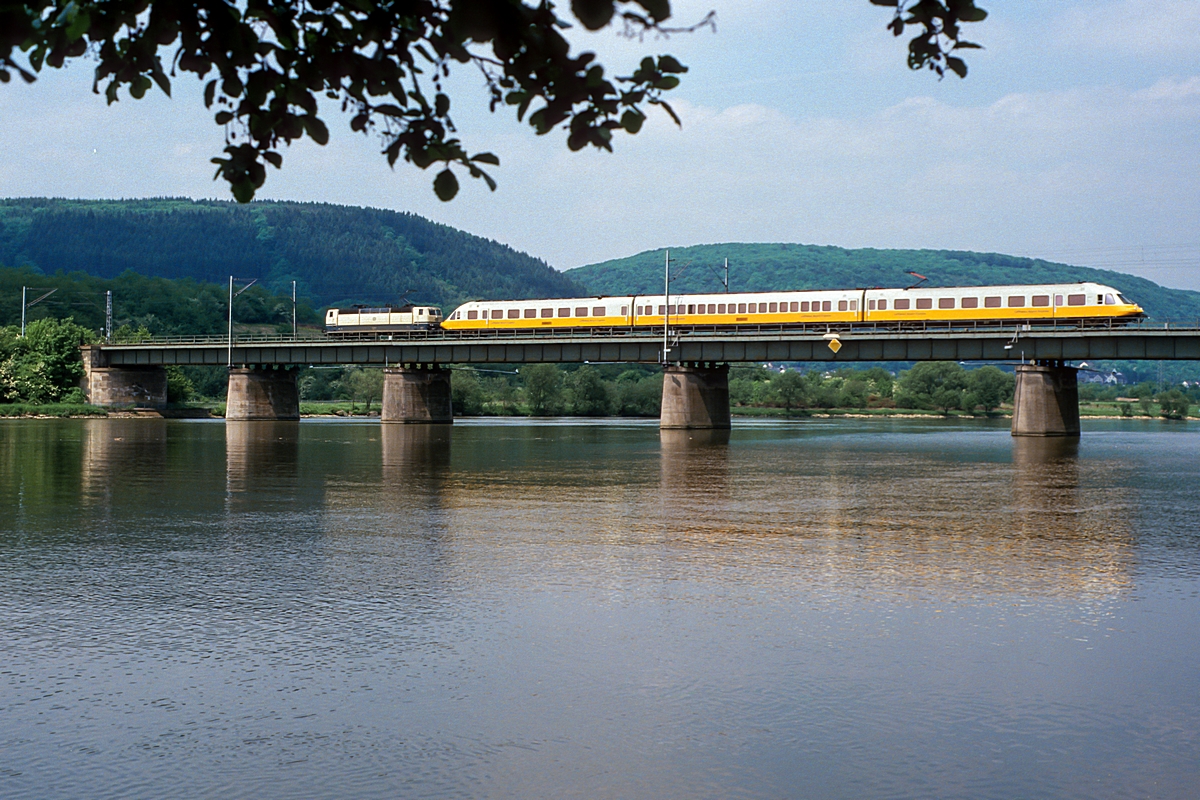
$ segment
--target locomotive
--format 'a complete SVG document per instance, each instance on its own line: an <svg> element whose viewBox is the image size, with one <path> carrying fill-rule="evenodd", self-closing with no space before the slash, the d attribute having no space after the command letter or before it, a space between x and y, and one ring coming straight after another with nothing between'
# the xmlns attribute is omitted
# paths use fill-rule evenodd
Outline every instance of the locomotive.
<svg viewBox="0 0 1200 800"><path fill-rule="evenodd" d="M394 306L370 307L358 305L346 309L338 308L329 309L326 314L326 332L332 334L367 333L430 330L438 327L442 320L441 309L431 306L415 306L410 304L402 306Z"/></svg>

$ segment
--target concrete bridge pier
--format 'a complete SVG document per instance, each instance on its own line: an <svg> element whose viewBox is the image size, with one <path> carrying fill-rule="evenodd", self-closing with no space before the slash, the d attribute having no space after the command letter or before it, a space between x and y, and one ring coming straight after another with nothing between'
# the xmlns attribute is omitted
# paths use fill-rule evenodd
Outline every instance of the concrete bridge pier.
<svg viewBox="0 0 1200 800"><path fill-rule="evenodd" d="M290 368L251 367L230 367L229 373L225 420L230 421L259 420L298 420L300 416L296 371Z"/></svg>
<svg viewBox="0 0 1200 800"><path fill-rule="evenodd" d="M1029 364L1022 364L1016 367L1016 381L1011 432L1013 436L1076 437L1080 436L1080 424L1076 368L1065 366L1061 360L1044 360Z"/></svg>
<svg viewBox="0 0 1200 800"><path fill-rule="evenodd" d="M714 364L710 362L693 362L687 364L667 365L664 371L663 391L660 418L660 429L730 429L731 423L728 377L729 364Z"/></svg>
<svg viewBox="0 0 1200 800"><path fill-rule="evenodd" d="M385 369L381 408L381 421L385 423L449 424L453 422L450 370L440 364L417 364Z"/></svg>
<svg viewBox="0 0 1200 800"><path fill-rule="evenodd" d="M88 403L93 405L112 408L161 408L167 404L167 379L165 367L159 365L109 366L104 351L97 345L86 345L80 348L85 373L80 384Z"/></svg>

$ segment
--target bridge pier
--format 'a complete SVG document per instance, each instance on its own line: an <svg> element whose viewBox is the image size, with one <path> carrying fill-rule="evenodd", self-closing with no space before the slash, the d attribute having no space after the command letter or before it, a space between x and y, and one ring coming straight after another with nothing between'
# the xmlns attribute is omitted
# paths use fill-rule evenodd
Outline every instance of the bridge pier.
<svg viewBox="0 0 1200 800"><path fill-rule="evenodd" d="M80 384L88 403L98 406L113 408L159 408L167 405L167 379L165 367L159 365L109 366L104 351L97 345L86 345L80 348L85 372Z"/></svg>
<svg viewBox="0 0 1200 800"><path fill-rule="evenodd" d="M419 364L405 367L392 367L385 369L381 408L381 421L385 423L449 424L453 422L450 370L438 364Z"/></svg>
<svg viewBox="0 0 1200 800"><path fill-rule="evenodd" d="M1080 424L1076 368L1064 366L1062 360L1044 360L1029 364L1021 364L1016 367L1016 381L1011 432L1013 436L1076 437L1080 436Z"/></svg>
<svg viewBox="0 0 1200 800"><path fill-rule="evenodd" d="M259 420L299 420L299 400L295 369L288 368L243 367L230 367L229 373L225 420L230 421Z"/></svg>
<svg viewBox="0 0 1200 800"><path fill-rule="evenodd" d="M663 391L660 418L660 429L731 429L728 375L728 364L713 364L709 362L694 362L690 364L666 365L664 372Z"/></svg>

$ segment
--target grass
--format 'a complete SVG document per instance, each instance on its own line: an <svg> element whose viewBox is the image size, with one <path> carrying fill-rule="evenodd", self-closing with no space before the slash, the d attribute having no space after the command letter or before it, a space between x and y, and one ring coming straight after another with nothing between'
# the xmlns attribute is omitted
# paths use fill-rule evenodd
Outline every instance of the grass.
<svg viewBox="0 0 1200 800"><path fill-rule="evenodd" d="M86 404L58 403L44 404L14 403L12 404L0 404L0 417L56 417L60 418L77 417L89 417L106 416L108 412L103 408Z"/></svg>

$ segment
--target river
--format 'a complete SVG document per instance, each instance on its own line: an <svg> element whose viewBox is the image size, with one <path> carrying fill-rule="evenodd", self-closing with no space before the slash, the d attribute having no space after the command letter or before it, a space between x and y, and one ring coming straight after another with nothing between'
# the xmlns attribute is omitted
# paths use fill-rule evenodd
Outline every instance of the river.
<svg viewBox="0 0 1200 800"><path fill-rule="evenodd" d="M0 798L1015 798L1200 797L1200 423L1087 421L1081 442L1010 438L1005 422L917 420L814 420L739 424L731 434L669 432L631 422L465 420L447 430L340 420L273 423L101 419L0 421Z"/></svg>

